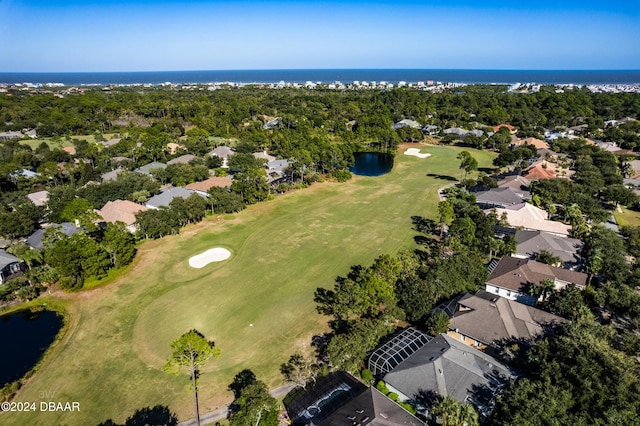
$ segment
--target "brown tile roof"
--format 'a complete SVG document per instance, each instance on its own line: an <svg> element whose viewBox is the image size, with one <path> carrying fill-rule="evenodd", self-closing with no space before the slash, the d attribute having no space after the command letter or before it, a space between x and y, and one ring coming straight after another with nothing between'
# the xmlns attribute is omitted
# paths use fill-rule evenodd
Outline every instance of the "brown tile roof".
<svg viewBox="0 0 640 426"><path fill-rule="evenodd" d="M127 225L133 225L136 221L135 214L140 211L145 211L149 209L147 207L127 200L116 200L105 203L104 207L96 212L102 217L105 222L112 223L119 221L123 222Z"/></svg>
<svg viewBox="0 0 640 426"><path fill-rule="evenodd" d="M506 127L511 132L515 132L516 128L512 125L508 124L499 124L501 125L493 126L493 128L494 132L498 132L502 127Z"/></svg>
<svg viewBox="0 0 640 426"><path fill-rule="evenodd" d="M232 183L231 179L223 177L212 177L208 179L200 182L195 182L188 185L187 184L185 188L192 190L205 192L209 190L210 188L215 187L230 187Z"/></svg>
<svg viewBox="0 0 640 426"><path fill-rule="evenodd" d="M547 142L536 138L530 137L528 138L518 140L515 144L516 146L531 145L537 148L538 149L548 149L550 148Z"/></svg>
<svg viewBox="0 0 640 426"><path fill-rule="evenodd" d="M450 321L449 328L488 345L498 341L511 338L524 339L531 339L543 333L543 324L564 322L563 318L527 305L480 290L475 295L467 293L460 297L457 303L457 309Z"/></svg>
<svg viewBox="0 0 640 426"><path fill-rule="evenodd" d="M523 175L529 180L544 179L556 179L556 173L548 168L544 168L541 164L537 164L529 167L523 171Z"/></svg>
<svg viewBox="0 0 640 426"><path fill-rule="evenodd" d="M546 279L557 280L575 284L580 287L586 286L588 279L587 274L555 267L539 262L527 259L522 259L508 256L504 256L500 260L491 274L486 283L508 289L525 293L529 285L540 285L541 281Z"/></svg>

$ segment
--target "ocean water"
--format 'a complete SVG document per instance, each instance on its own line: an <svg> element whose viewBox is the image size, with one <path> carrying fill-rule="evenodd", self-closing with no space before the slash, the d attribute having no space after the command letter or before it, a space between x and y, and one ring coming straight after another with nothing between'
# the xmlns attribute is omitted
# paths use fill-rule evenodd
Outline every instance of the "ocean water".
<svg viewBox="0 0 640 426"><path fill-rule="evenodd" d="M577 84L640 84L640 70L473 70L439 69L310 69L306 70L244 70L133 72L83 72L61 73L0 73L0 83L14 84L19 83L60 83L68 86L74 85L144 84L181 83L210 83L223 82L246 83L276 83L282 81L296 83L303 83L307 81L327 83L338 81L349 83L356 81L384 81L396 84L401 81L410 82L427 81L478 84L504 83Z"/></svg>

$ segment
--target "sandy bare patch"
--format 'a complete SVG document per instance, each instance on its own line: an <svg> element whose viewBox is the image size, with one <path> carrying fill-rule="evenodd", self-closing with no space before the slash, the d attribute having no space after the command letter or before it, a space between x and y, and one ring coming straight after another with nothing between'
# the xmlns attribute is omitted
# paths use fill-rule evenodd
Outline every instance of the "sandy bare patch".
<svg viewBox="0 0 640 426"><path fill-rule="evenodd" d="M405 155L409 155L414 156L420 158L426 158L431 156L431 154L429 153L420 153L420 149L416 148L408 148L404 153Z"/></svg>
<svg viewBox="0 0 640 426"><path fill-rule="evenodd" d="M189 259L189 265L194 268L201 268L212 262L217 262L222 261L227 259L231 256L231 252L224 248L217 247L217 248L210 249L204 252L194 256Z"/></svg>

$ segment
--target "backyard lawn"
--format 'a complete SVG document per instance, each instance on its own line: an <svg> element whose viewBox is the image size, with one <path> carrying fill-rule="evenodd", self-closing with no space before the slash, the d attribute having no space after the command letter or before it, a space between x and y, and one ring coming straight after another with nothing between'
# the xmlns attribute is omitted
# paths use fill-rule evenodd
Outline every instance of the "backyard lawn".
<svg viewBox="0 0 640 426"><path fill-rule="evenodd" d="M631 226L636 227L640 226L640 212L626 208L621 206L619 211L616 209L614 209L613 214L615 218L618 225L622 227L623 226Z"/></svg>
<svg viewBox="0 0 640 426"><path fill-rule="evenodd" d="M170 343L189 329L195 328L214 341L223 353L219 358L209 362L200 379L200 412L205 413L231 401L233 395L226 389L234 375L247 367L271 388L283 384L278 367L294 352L308 352L311 337L326 330L326 319L316 313L312 295L317 287L332 287L336 276L345 275L353 264L369 265L377 255L415 247L411 216L420 215L435 218L439 188L451 182L443 177L460 178L458 148L423 146L421 151L433 154L425 159L398 154L393 172L379 177L357 177L346 183L323 183L261 203L233 216L210 218L197 225L185 228L180 235L140 244L138 256L127 272L108 285L80 293L53 295L67 305L69 325L60 342L51 350L39 369L18 394L15 401L39 401L43 391L55 392L54 401L80 403L81 411L66 413L0 413L0 424L54 424L85 425L96 424L109 418L121 423L138 408L166 405L183 420L193 417L192 396L187 373L174 377L161 370L170 352ZM224 247L232 252L230 259L195 270L188 265L188 258L213 247ZM469 150L482 167L489 167L494 154Z"/></svg>

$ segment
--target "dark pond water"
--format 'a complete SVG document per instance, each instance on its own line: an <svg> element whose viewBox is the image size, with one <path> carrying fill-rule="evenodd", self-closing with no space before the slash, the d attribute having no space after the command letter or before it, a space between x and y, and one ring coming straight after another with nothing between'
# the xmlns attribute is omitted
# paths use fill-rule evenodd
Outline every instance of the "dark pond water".
<svg viewBox="0 0 640 426"><path fill-rule="evenodd" d="M63 324L62 317L51 311L32 312L28 311L23 311L0 317L0 340L2 347L0 351L0 387L23 377L40 359L42 355L54 340Z"/></svg>
<svg viewBox="0 0 640 426"><path fill-rule="evenodd" d="M390 172L393 166L394 157L390 154L382 153L361 152L359 153L354 153L355 162L353 167L349 168L353 174L363 176L379 176Z"/></svg>

